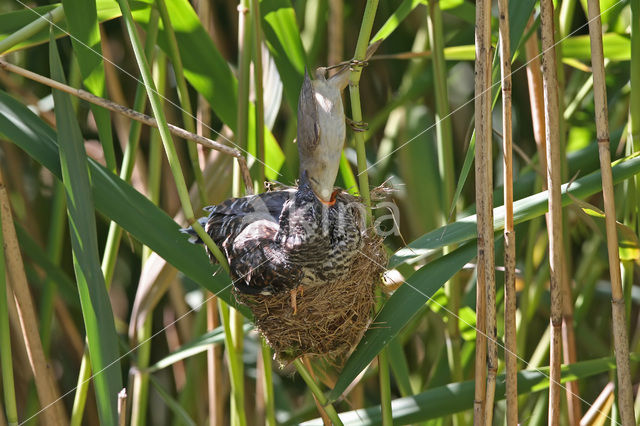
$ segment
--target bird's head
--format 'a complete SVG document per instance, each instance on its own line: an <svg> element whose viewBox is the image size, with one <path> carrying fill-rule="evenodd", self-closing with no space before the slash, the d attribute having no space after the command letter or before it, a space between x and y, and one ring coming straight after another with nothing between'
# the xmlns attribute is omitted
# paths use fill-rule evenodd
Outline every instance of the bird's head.
<svg viewBox="0 0 640 426"><path fill-rule="evenodd" d="M311 188L319 200L325 203L331 203L334 192L334 185L339 167L340 159L345 139L345 116L342 102L341 91L347 86L350 68L346 67L330 78L326 78L326 68L318 68L313 82L306 71L299 99L298 108L298 119L297 140L300 164L301 178L305 172Z"/></svg>

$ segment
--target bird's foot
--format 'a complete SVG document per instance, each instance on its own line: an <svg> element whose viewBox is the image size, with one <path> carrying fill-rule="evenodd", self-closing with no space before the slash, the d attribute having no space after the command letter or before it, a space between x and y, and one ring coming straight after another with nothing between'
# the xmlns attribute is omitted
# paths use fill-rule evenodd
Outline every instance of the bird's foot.
<svg viewBox="0 0 640 426"><path fill-rule="evenodd" d="M369 127L367 122L361 121L355 121L347 117L346 118L346 122L351 128L354 132L363 132L367 131Z"/></svg>
<svg viewBox="0 0 640 426"><path fill-rule="evenodd" d="M291 301L291 305L293 309L293 315L297 315L297 296L299 291L301 297L302 296L304 295L304 287L301 285L291 290L290 293Z"/></svg>

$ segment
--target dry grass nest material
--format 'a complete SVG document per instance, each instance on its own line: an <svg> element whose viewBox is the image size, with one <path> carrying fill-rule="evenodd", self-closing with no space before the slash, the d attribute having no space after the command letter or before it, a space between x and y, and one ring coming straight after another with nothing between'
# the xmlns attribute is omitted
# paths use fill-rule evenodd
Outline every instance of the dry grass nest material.
<svg viewBox="0 0 640 426"><path fill-rule="evenodd" d="M376 289L381 283L381 276L388 259L381 238L370 229L366 235L362 250L353 263L349 271L340 279L320 286L304 289L303 295L297 294L297 312L294 316L289 292L270 296L241 294L235 291L235 296L238 302L246 305L253 311L256 327L274 351L276 360L285 364L303 355L312 356L323 356L332 363L339 364L357 343L370 323L375 303Z"/></svg>

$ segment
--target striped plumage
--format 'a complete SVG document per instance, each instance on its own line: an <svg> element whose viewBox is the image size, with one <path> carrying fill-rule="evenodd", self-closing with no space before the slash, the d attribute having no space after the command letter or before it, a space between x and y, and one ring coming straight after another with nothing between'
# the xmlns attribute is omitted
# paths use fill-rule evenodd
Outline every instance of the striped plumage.
<svg viewBox="0 0 640 426"><path fill-rule="evenodd" d="M363 205L347 192L333 189L345 137L345 119L341 96L341 92L348 82L349 70L347 66L332 77L325 78L327 69L319 68L313 81L306 72L299 100L297 139L301 176L299 187L228 200L218 205L207 208L209 216L200 220L204 228L227 258L236 290L245 293L269 295L291 290L292 305L295 313L295 290L300 286L315 286L339 278L347 273L362 244L363 222ZM195 235L192 241L199 242ZM187 233L194 234L191 228Z"/></svg>
<svg viewBox="0 0 640 426"><path fill-rule="evenodd" d="M291 290L301 286L315 286L340 277L349 271L349 267L362 245L363 222L362 205L356 198L343 191L335 191L331 205L323 203L316 197L304 174L298 188L289 188L245 197L227 200L220 204L206 208L210 215L200 220L207 232L224 254L229 264L235 288L242 293L269 295ZM202 242L190 228L184 231L193 235L192 242ZM215 260L208 249L210 259Z"/></svg>

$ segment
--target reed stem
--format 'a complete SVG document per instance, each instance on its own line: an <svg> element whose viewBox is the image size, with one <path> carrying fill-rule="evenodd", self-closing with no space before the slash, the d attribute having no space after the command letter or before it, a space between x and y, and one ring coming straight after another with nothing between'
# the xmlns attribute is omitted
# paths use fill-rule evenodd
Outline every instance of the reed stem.
<svg viewBox="0 0 640 426"><path fill-rule="evenodd" d="M516 238L514 226L513 209L512 121L511 113L512 105L511 59L509 21L509 10L507 0L499 0L500 59L502 84L502 115L504 195L505 218L504 239L504 289L505 295L504 306L505 339L506 391L507 408L506 425L513 426L518 425L517 376L516 303L515 269L516 263ZM497 344L494 350L497 359Z"/></svg>
<svg viewBox="0 0 640 426"><path fill-rule="evenodd" d="M371 219L369 185L369 180L367 171L367 165L364 132L355 132L354 138L357 156L359 191L363 201L367 209L367 223L370 223ZM378 0L367 0L353 59L356 61L361 61L365 60L378 4ZM362 72L362 65L357 65L352 67L349 82L349 90L351 102L352 121L356 122L362 122L363 118L361 105L359 85L360 79Z"/></svg>
<svg viewBox="0 0 640 426"><path fill-rule="evenodd" d="M13 358L11 350L11 345L7 293L6 268L5 263L4 240L2 227L0 225L0 356L0 371L2 375L2 387L5 407L6 419L9 425L14 426L18 424L18 417L14 384L13 365ZM0 218L2 214L2 210L0 208Z"/></svg>
<svg viewBox="0 0 640 426"><path fill-rule="evenodd" d="M340 426L343 425L334 407L328 400L318 385L300 359L294 360L294 364L298 372L309 388L315 397L317 402L322 406L334 425Z"/></svg>
<svg viewBox="0 0 640 426"><path fill-rule="evenodd" d="M275 398L273 386L272 354L271 349L263 337L261 340L261 350L263 369L263 387L262 391L264 396L265 408L265 424L268 426L276 426L275 407Z"/></svg>
<svg viewBox="0 0 640 426"><path fill-rule="evenodd" d="M541 0L541 7L543 84L544 88L547 158L547 183L549 190L549 209L548 222L549 244L551 311L551 319L550 378L548 416L549 425L558 425L560 412L560 394L561 390L560 379L561 352L562 304L562 253L564 249L563 240L561 194L561 153L559 127L559 108L557 68L556 64L554 10L552 0Z"/></svg>
<svg viewBox="0 0 640 426"><path fill-rule="evenodd" d="M60 394L53 376L53 371L46 358L42 347L31 294L24 269L24 265L14 225L9 196L1 170L0 173L0 202L2 231L5 254L5 259L9 286L14 299L20 325L23 336L29 362L33 375L41 408L47 408L43 413L45 423L53 425L61 425L68 424L67 416L59 399Z"/></svg>
<svg viewBox="0 0 640 426"><path fill-rule="evenodd" d="M123 106L107 99L101 98L81 89L77 89L12 64L0 58L0 68L17 74L50 87L70 94L91 103L98 105L129 118L143 123L152 127L168 126L168 132L174 135L187 140L193 141L207 148L213 149L236 158L245 186L252 181L247 166L246 161L239 150L185 130L175 125L166 123L164 117L159 121L155 118ZM148 91L151 89L145 84Z"/></svg>
<svg viewBox="0 0 640 426"><path fill-rule="evenodd" d="M265 166L264 123L264 101L262 51L262 35L260 5L259 0L251 0L251 15L253 27L253 53L255 98L256 150L257 162L256 167L258 168L254 191L259 192L263 185L265 180Z"/></svg>
<svg viewBox="0 0 640 426"><path fill-rule="evenodd" d="M476 48L475 79L475 132L476 140L475 151L476 201L478 244L476 301L476 327L475 380L474 415L474 425L484 425L487 413L494 409L487 404L487 338L491 336L487 334L487 305L490 301L488 295L495 292L493 209L492 147L491 108L491 36L490 32L491 2L486 0L479 0L476 4L476 23L475 44Z"/></svg>
<svg viewBox="0 0 640 426"><path fill-rule="evenodd" d="M184 73L183 66L176 37L168 10L164 0L157 0L158 9L163 23L168 42L168 55L173 66L174 76L176 80L181 113L183 122L186 130L192 133L196 133L196 127L192 110L190 97ZM198 192L200 203L203 207L207 203L206 190L203 174L199 164L196 144L192 141L187 141L187 146L189 158L194 175Z"/></svg>
<svg viewBox="0 0 640 426"><path fill-rule="evenodd" d="M0 54L6 54L13 47L41 31L60 21L64 16L64 10L62 4L54 9L36 19L18 30L13 32L0 41Z"/></svg>
<svg viewBox="0 0 640 426"><path fill-rule="evenodd" d="M595 119L602 177L602 186L604 202L606 232L612 297L613 334L618 378L618 406L623 426L635 424L635 419L633 401L633 389L629 361L629 348L624 297L621 278L616 219L615 200L611 167L611 157L609 149L610 142L608 120L608 112L602 38L602 25L600 15L600 0L588 0L589 30L591 46L591 56L594 86Z"/></svg>
<svg viewBox="0 0 640 426"><path fill-rule="evenodd" d="M427 32L432 54L432 67L434 75L434 87L436 107L435 120L439 178L443 184L442 193L441 225L446 225L448 221L455 221L456 216L455 208L452 204L455 191L453 151L454 146L447 85L447 67L444 54L444 34L442 20L442 14L438 1L430 0L428 3ZM448 301L446 337L447 341L447 355L452 381L461 383L464 379L461 355L461 340L459 324L460 296L462 294L459 277L455 274L444 286ZM464 413L458 413L453 416L454 425L464 425ZM457 247L452 246L443 248L443 256Z"/></svg>
<svg viewBox="0 0 640 426"><path fill-rule="evenodd" d="M232 396L231 403L232 424L236 424L243 426L247 425L246 416L244 410L244 379L242 372L241 364L242 359L236 351L236 344L234 340L232 321L230 313L231 308L218 298L220 312L225 332L225 344L230 373L231 389Z"/></svg>

